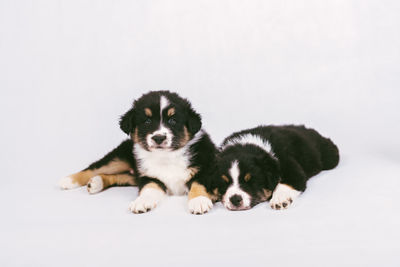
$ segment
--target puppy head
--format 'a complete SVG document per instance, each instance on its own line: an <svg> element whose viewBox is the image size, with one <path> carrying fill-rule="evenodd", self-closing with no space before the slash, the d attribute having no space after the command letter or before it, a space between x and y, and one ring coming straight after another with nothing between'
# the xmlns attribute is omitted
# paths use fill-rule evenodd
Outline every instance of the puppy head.
<svg viewBox="0 0 400 267"><path fill-rule="evenodd" d="M188 101L174 93L167 91L152 91L135 101L132 108L120 118L120 128L127 134L131 136L135 143L139 144L145 149L149 151L160 150L176 150L186 145L201 128L201 118L199 114L195 112Z"/></svg>
<svg viewBox="0 0 400 267"><path fill-rule="evenodd" d="M278 161L269 154L262 151L257 151L260 153L254 153L246 151L242 149L233 150L228 148L227 150L221 153L219 161L219 177L220 181L219 191L222 196L222 202L225 207L231 210L244 210L249 209L259 203L268 200L271 196L272 192L279 180L279 168Z"/></svg>

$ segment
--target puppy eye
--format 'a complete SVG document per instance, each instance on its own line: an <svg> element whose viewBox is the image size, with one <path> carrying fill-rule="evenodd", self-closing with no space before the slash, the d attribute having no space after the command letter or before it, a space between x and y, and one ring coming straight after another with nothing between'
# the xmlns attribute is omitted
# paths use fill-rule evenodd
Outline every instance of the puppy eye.
<svg viewBox="0 0 400 267"><path fill-rule="evenodd" d="M147 125L151 124L152 122L153 121L149 118L147 118L144 123Z"/></svg>
<svg viewBox="0 0 400 267"><path fill-rule="evenodd" d="M168 121L168 124L173 125L177 124L176 123L176 120L174 118L170 118Z"/></svg>
<svg viewBox="0 0 400 267"><path fill-rule="evenodd" d="M225 175L223 175L221 176L224 181L228 183L229 183L229 178Z"/></svg>
<svg viewBox="0 0 400 267"><path fill-rule="evenodd" d="M251 179L251 175L252 174L248 173L244 176L244 181L247 182Z"/></svg>

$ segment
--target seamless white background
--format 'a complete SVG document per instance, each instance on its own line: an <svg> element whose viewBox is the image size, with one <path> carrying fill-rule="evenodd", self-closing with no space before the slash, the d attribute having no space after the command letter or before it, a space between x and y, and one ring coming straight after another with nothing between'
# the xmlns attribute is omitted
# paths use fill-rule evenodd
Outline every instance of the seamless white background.
<svg viewBox="0 0 400 267"><path fill-rule="evenodd" d="M242 265L311 266L399 266L400 212L398 199L400 191L400 108L400 3L396 1L260 1L135 1L60 1L22 1L0 0L0 155L1 175L0 266L7 266L238 266ZM305 124L332 138L339 146L342 158L338 168L311 179L307 190L288 211L273 211L265 203L245 212L229 212L218 203L208 215L195 216L188 214L185 197L171 197L153 212L141 215L129 214L128 203L138 195L136 187L114 188L90 197L84 188L63 192L55 186L60 178L83 168L126 138L118 126L118 119L130 106L133 100L148 90L172 89L188 99L203 116L203 125L218 145L230 132L262 124Z"/></svg>

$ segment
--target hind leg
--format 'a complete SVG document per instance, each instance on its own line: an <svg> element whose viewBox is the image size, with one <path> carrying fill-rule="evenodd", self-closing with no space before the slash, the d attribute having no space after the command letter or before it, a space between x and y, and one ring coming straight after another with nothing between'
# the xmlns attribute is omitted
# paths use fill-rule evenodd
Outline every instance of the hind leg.
<svg viewBox="0 0 400 267"><path fill-rule="evenodd" d="M87 168L81 171L61 179L59 184L62 189L71 189L86 185L89 181L89 179L97 175L102 174L110 175L113 174L118 174L126 172L133 172L133 167L131 162L133 162L132 147L132 141L128 140L123 142L116 148L99 160L93 163Z"/></svg>
<svg viewBox="0 0 400 267"><path fill-rule="evenodd" d="M61 179L59 184L62 189L71 189L86 185L92 177L102 174L109 175L121 173L128 172L132 170L130 164L124 161L117 158L114 158L113 160L102 166L98 168L89 168Z"/></svg>
<svg viewBox="0 0 400 267"><path fill-rule="evenodd" d="M280 181L274 190L270 203L271 208L276 210L288 208L299 195L305 190L306 186L306 176L303 170L299 164L293 159L288 159L290 160L282 161L281 164L282 176Z"/></svg>
<svg viewBox="0 0 400 267"><path fill-rule="evenodd" d="M132 174L124 173L120 173L122 174L100 174L90 178L87 184L87 189L90 194L98 193L99 192L109 187L116 186L132 186L136 185L135 178Z"/></svg>
<svg viewBox="0 0 400 267"><path fill-rule="evenodd" d="M61 189L71 189L86 185L90 178L96 175L96 172L92 170L85 170L78 172L63 178L59 181L59 185Z"/></svg>

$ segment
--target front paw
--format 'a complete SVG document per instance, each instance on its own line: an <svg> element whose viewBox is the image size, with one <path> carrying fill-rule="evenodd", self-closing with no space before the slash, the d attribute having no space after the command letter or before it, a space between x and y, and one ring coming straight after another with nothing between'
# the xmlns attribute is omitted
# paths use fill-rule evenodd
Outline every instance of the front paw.
<svg viewBox="0 0 400 267"><path fill-rule="evenodd" d="M276 210L285 209L289 207L293 201L290 197L286 197L282 198L272 198L270 201L270 206L271 208Z"/></svg>
<svg viewBox="0 0 400 267"><path fill-rule="evenodd" d="M137 199L132 202L131 202L129 207L130 211L137 214L139 213L143 213L147 212L156 207L158 203L155 199L151 199L144 197L138 197Z"/></svg>
<svg viewBox="0 0 400 267"><path fill-rule="evenodd" d="M189 200L188 204L189 210L192 214L202 214L206 213L211 209L213 205L211 200L207 197L203 196L199 196Z"/></svg>
<svg viewBox="0 0 400 267"><path fill-rule="evenodd" d="M143 189L139 196L132 202L131 203L129 209L134 213L143 213L149 211L157 206L165 196L165 193L159 189L147 188L148 189Z"/></svg>
<svg viewBox="0 0 400 267"><path fill-rule="evenodd" d="M287 185L283 184L278 184L278 185L274 191L273 195L270 201L270 204L271 208L276 210L285 209L289 207L298 196L299 196L300 192Z"/></svg>

